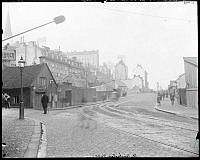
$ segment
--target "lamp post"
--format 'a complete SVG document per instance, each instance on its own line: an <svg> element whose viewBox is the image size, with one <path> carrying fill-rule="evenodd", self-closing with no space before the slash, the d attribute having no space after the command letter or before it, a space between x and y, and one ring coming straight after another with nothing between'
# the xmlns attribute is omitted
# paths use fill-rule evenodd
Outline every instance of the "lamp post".
<svg viewBox="0 0 200 160"><path fill-rule="evenodd" d="M65 17L62 15L57 17L56 17L52 20L54 21L51 21L42 25L38 26L23 32L15 35L2 40L2 41L6 41L7 40L15 37L28 32L33 30L44 26L49 24L53 23L53 22L57 24L61 23L65 21Z"/></svg>
<svg viewBox="0 0 200 160"><path fill-rule="evenodd" d="M19 115L19 119L22 120L24 119L24 113L23 98L23 89L22 78L22 74L25 64L25 60L24 62L22 55L20 59L18 62L20 70L21 76L21 97L20 102Z"/></svg>
<svg viewBox="0 0 200 160"><path fill-rule="evenodd" d="M50 88L51 86L50 91L51 91L50 94L51 106L52 109L53 107L53 101L52 90L52 86L53 80L51 80L49 81L50 85Z"/></svg>

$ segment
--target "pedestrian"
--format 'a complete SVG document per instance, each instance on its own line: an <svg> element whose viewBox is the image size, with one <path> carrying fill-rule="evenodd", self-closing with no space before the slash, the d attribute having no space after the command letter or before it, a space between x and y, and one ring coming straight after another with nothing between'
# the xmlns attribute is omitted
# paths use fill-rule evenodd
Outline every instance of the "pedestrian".
<svg viewBox="0 0 200 160"><path fill-rule="evenodd" d="M165 95L163 90L162 92L161 90L161 100L164 100Z"/></svg>
<svg viewBox="0 0 200 160"><path fill-rule="evenodd" d="M166 98L168 98L168 91L166 89Z"/></svg>
<svg viewBox="0 0 200 160"><path fill-rule="evenodd" d="M160 106L161 103L160 101L161 99L161 94L162 93L158 92L157 97L157 102Z"/></svg>
<svg viewBox="0 0 200 160"><path fill-rule="evenodd" d="M49 98L46 94L46 92L44 92L44 94L42 96L41 101L44 112L44 114L47 114L47 110L49 99Z"/></svg>
<svg viewBox="0 0 200 160"><path fill-rule="evenodd" d="M174 105L174 101L175 95L172 93L170 93L170 96L171 104Z"/></svg>
<svg viewBox="0 0 200 160"><path fill-rule="evenodd" d="M2 107L5 107L5 95L4 94L6 93L2 92Z"/></svg>
<svg viewBox="0 0 200 160"><path fill-rule="evenodd" d="M10 106L10 96L6 93L4 93L4 98L5 108L8 108L9 110Z"/></svg>

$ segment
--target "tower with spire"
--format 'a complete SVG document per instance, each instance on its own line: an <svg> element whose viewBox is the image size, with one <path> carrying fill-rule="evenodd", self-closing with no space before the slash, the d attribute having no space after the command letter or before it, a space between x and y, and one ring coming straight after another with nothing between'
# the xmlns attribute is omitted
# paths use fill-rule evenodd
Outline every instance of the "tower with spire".
<svg viewBox="0 0 200 160"><path fill-rule="evenodd" d="M5 39L12 36L11 25L10 21L9 8L8 11L7 15L5 28L3 32L4 36L4 40ZM8 41L5 42L7 43L12 43L12 40L8 40Z"/></svg>

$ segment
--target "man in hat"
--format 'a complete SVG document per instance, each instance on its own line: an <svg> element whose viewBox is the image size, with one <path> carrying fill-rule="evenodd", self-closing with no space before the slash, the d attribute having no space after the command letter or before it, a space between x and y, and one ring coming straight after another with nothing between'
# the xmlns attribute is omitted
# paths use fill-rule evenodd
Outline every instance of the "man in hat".
<svg viewBox="0 0 200 160"><path fill-rule="evenodd" d="M43 96L42 94L41 102L43 107L44 113L45 114L47 114L47 110L49 99L47 95L46 96L46 92L44 92Z"/></svg>

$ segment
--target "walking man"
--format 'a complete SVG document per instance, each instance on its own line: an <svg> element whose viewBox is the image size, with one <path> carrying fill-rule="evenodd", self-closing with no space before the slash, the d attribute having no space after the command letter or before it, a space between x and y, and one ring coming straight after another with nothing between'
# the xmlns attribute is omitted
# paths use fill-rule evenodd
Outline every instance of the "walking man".
<svg viewBox="0 0 200 160"><path fill-rule="evenodd" d="M43 107L44 113L45 114L47 114L47 110L49 99L47 95L46 96L46 92L44 92L43 96L42 94L41 102Z"/></svg>

